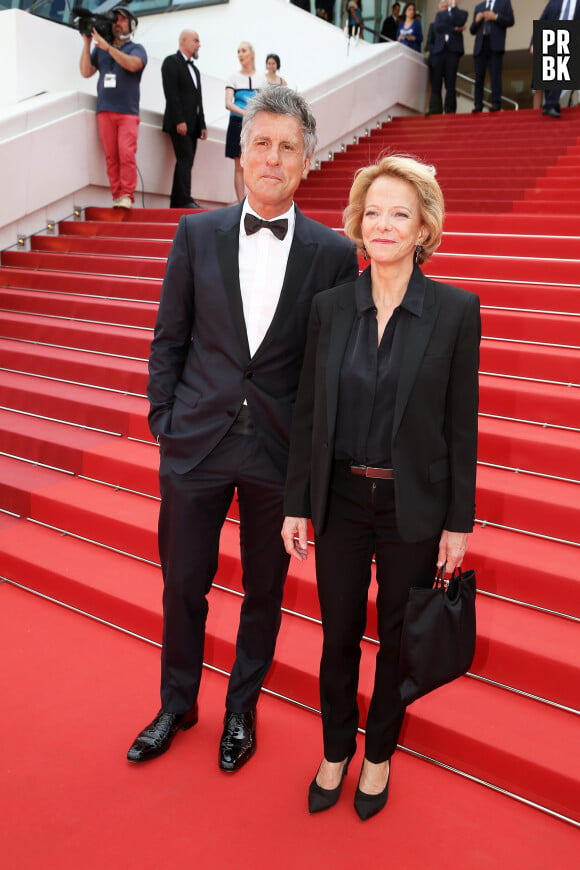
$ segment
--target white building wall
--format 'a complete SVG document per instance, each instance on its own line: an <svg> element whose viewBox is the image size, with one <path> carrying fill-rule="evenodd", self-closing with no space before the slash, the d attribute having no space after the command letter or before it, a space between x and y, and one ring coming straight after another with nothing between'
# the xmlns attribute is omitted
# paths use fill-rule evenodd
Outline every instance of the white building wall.
<svg viewBox="0 0 580 870"><path fill-rule="evenodd" d="M237 68L236 47L243 38L255 44L258 70L271 50L282 56L284 77L310 100L318 122L319 146L315 159L320 160L389 115L423 111L427 74L422 57L398 45L381 46L347 40L341 30L299 10L285 0L231 0L228 4L141 18L136 37L146 48L150 59L143 75L138 161L141 178L136 198L137 205L167 206L174 160L169 138L160 130L164 101L159 70L164 57L176 50L179 32L187 26L199 30L202 44L198 63L202 74L208 140L199 144L193 174L192 190L195 198L208 204L233 202L233 163L223 155L228 116L224 104L226 77ZM78 70L82 42L77 31L17 10L0 11L0 187L0 248L15 244L18 234L27 235L46 226L47 219L60 219L72 213L74 205L109 205L110 201L103 156L98 142L94 111L97 78L83 79Z"/></svg>

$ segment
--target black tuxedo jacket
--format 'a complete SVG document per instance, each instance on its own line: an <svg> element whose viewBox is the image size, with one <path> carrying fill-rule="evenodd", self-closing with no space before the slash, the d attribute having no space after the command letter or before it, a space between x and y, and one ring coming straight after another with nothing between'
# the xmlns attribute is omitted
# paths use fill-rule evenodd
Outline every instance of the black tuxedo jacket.
<svg viewBox="0 0 580 870"><path fill-rule="evenodd" d="M434 20L434 31L435 33L433 45L430 54L431 58L446 51L460 55L464 54L463 32L455 30L455 28L464 26L467 20L468 15L467 11L459 9L458 7L454 7L450 10L442 10L437 13Z"/></svg>
<svg viewBox="0 0 580 870"><path fill-rule="evenodd" d="M195 138L199 138L206 125L204 116L200 73L197 67L193 66L197 82L197 88L193 83L188 66L180 51L167 57L163 62L161 72L166 105L163 121L163 131L170 133L175 133L177 124L186 122L189 135Z"/></svg>
<svg viewBox="0 0 580 870"><path fill-rule="evenodd" d="M250 356L242 304L238 264L239 232L242 205L182 217L168 259L149 362L150 426L173 470L183 474L204 459L226 434L246 398L257 434L283 478L286 471L290 425L305 344L307 324L313 295L339 282L353 279L359 273L355 247L339 234L296 211L295 229L278 306L265 338L255 354Z"/></svg>
<svg viewBox="0 0 580 870"><path fill-rule="evenodd" d="M514 16L510 0L495 0L493 10L498 16L497 20L488 22L489 26L489 47L492 52L505 53L506 29L514 25ZM485 20L480 20L477 24L474 19L478 13L486 11L486 0L483 0L475 6L473 20L470 26L470 33L475 36L473 55L477 56L482 52Z"/></svg>
<svg viewBox="0 0 580 870"><path fill-rule="evenodd" d="M398 19L391 14L384 19L381 30L381 35L390 40L394 41L396 40L397 30L399 22Z"/></svg>
<svg viewBox="0 0 580 870"><path fill-rule="evenodd" d="M396 398L392 443L396 512L399 533L405 540L416 541L438 536L443 529L462 532L471 531L475 514L479 344L481 331L478 297L470 292L430 280L416 267L411 278L423 295L421 316L407 315L398 325L393 353L402 360ZM284 510L287 516L311 517L317 535L324 530L334 452L340 370L356 311L354 281L318 295L314 300L309 325L307 345L293 421ZM370 281L370 268L357 281Z"/></svg>

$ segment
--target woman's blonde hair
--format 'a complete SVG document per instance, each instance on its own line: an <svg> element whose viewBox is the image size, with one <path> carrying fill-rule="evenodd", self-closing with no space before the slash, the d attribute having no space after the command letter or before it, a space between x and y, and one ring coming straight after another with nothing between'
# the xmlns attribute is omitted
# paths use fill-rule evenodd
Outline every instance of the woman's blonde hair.
<svg viewBox="0 0 580 870"><path fill-rule="evenodd" d="M417 255L417 263L421 264L427 260L440 245L445 212L443 194L435 177L436 171L434 167L423 162L414 156L402 154L392 154L380 158L376 163L360 169L356 172L349 196L349 203L343 214L343 223L346 235L362 250L363 245L361 228L367 193L371 185L376 179L384 176L397 178L407 182L414 188L418 198L421 221L427 229L427 237L423 240L421 250Z"/></svg>
<svg viewBox="0 0 580 870"><path fill-rule="evenodd" d="M251 53L253 58L255 59L255 51L253 45L248 41L244 40L238 44L238 49L242 47L242 46L246 46L249 50Z"/></svg>

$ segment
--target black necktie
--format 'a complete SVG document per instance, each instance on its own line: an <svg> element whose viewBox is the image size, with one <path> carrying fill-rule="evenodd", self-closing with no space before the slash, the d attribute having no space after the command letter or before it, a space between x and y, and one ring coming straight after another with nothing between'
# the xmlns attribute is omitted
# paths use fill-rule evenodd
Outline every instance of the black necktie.
<svg viewBox="0 0 580 870"><path fill-rule="evenodd" d="M264 220L248 212L245 216L244 221L244 227L247 235L252 235L262 228L267 228L280 240L284 239L288 230L288 220L283 218L270 221Z"/></svg>

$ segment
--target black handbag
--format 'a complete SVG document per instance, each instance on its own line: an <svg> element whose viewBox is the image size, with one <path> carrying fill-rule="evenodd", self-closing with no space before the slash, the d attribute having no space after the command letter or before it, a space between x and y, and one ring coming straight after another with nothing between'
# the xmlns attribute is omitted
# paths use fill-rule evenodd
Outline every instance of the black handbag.
<svg viewBox="0 0 580 870"><path fill-rule="evenodd" d="M475 599L476 595L475 570L462 572L457 568L448 582L444 579L444 567L438 571L432 588L411 587L405 611L401 639L399 666L399 682L401 698L404 704L408 705L420 697L466 673L472 663L475 651L476 629Z"/></svg>

